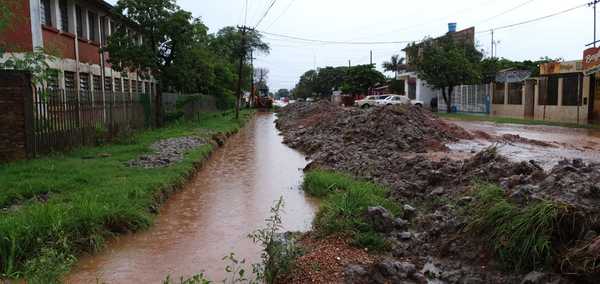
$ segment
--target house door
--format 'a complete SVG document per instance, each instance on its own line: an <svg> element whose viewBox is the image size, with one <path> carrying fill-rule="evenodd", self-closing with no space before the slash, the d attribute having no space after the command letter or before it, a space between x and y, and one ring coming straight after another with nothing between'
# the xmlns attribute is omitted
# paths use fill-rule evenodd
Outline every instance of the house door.
<svg viewBox="0 0 600 284"><path fill-rule="evenodd" d="M600 122L600 78L596 78L598 74L591 76L592 85L592 89L590 93L589 110L589 119L594 122Z"/></svg>
<svg viewBox="0 0 600 284"><path fill-rule="evenodd" d="M534 117L535 94L535 88L534 81L528 80L525 84L524 105L524 114L525 118L533 119Z"/></svg>
<svg viewBox="0 0 600 284"><path fill-rule="evenodd" d="M408 96L411 100L415 100L416 98L416 83L409 83L408 86Z"/></svg>

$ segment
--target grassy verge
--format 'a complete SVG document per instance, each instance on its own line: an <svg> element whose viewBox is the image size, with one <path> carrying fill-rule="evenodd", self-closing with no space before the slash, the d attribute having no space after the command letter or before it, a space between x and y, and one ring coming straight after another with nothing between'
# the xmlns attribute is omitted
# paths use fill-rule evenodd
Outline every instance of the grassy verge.
<svg viewBox="0 0 600 284"><path fill-rule="evenodd" d="M0 166L0 208L4 208L0 213L0 275L7 277L25 277L37 282L46 283L56 281L57 276L67 271L75 256L84 251L94 251L100 248L106 238L114 234L144 229L151 225L154 211L164 197L181 185L199 164L213 150L213 146L208 144L186 153L183 161L167 168L147 169L127 167L124 163L149 151L148 146L154 142L162 139L185 136L207 136L215 132L235 132L252 114L246 110L239 121L234 119L232 112L205 114L196 122L179 122L163 128L139 133L127 142L91 148L84 148L65 154L58 154L35 160L18 162Z"/></svg>
<svg viewBox="0 0 600 284"><path fill-rule="evenodd" d="M310 172L305 176L303 187L308 194L324 199L314 222L314 228L317 233L324 236L335 234L348 234L352 237L356 245L377 251L385 249L387 245L381 235L375 231L371 225L365 222L363 217L369 206L382 206L394 214L399 214L401 210L395 203L388 199L388 189L370 182L361 181L344 174L327 171L316 170Z"/></svg>
<svg viewBox="0 0 600 284"><path fill-rule="evenodd" d="M501 124L510 124L533 125L539 125L556 126L574 128L596 129L600 129L600 125L596 124L588 124L566 123L556 122L537 120L523 119L504 117L499 117L486 115L476 114L454 113L450 114L446 113L437 113L438 116L444 118L452 120L469 121L483 121L496 123Z"/></svg>
<svg viewBox="0 0 600 284"><path fill-rule="evenodd" d="M471 219L467 229L476 236L481 237L495 253L502 264L508 269L525 270L534 269L550 265L555 254L558 240L557 236L563 229L560 220L568 215L568 211L566 207L547 201L541 201L522 206L518 206L507 199L503 190L497 186L478 182L475 186L477 200L470 209Z"/></svg>

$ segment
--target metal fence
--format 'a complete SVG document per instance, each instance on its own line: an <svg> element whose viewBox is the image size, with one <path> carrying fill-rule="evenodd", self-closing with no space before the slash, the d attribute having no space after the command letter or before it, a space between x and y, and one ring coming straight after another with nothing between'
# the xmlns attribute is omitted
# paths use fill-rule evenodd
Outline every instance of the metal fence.
<svg viewBox="0 0 600 284"><path fill-rule="evenodd" d="M117 136L130 130L151 127L155 121L155 103L151 95L108 92L97 94L86 91L48 89L37 89L33 95L33 110L28 114L33 129L28 132L28 140L32 141L33 156L54 151L62 151L84 145L94 145Z"/></svg>
<svg viewBox="0 0 600 284"><path fill-rule="evenodd" d="M452 107L453 111L457 112L480 113L490 113L490 89L489 85L462 85L454 88L452 98ZM438 94L438 110L442 112L446 112L447 108L446 104L440 91Z"/></svg>

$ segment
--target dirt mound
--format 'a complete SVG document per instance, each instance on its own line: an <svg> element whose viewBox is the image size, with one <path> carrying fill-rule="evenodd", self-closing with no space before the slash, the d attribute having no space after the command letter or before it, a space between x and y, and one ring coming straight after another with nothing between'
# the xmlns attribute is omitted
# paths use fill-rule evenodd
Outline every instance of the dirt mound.
<svg viewBox="0 0 600 284"><path fill-rule="evenodd" d="M401 232L400 236L408 235L413 236L409 241L389 233L388 239L393 243L392 256L410 261L418 267L425 266L431 259L438 258L436 266L442 272L435 278L452 284L474 279L486 283L513 283L539 274L532 273L498 271L496 259L484 240L475 239L464 231L470 221L469 208L476 198L473 188L473 181L487 182L501 186L502 193L517 213L531 205L545 200L556 204L561 211L555 220L556 232L551 232L554 271L593 283L600 273L600 164L585 164L581 160L563 161L546 173L535 161L513 162L498 154L495 148L488 148L465 160L444 159L435 161L414 153L443 150L447 142L472 138L470 134L461 128L445 123L421 108L403 106L375 108L367 110L338 108L328 103L291 104L281 110L277 124L283 135L285 143L310 155L312 162L307 168L323 168L345 172L389 186L392 198L400 204L416 205L418 213L412 222L411 232ZM513 143L524 143L547 147L554 146L514 135L498 138ZM552 273L539 275L557 278Z"/></svg>
<svg viewBox="0 0 600 284"><path fill-rule="evenodd" d="M318 152L327 155L335 155L350 152L368 159L370 155L386 150L392 152L425 152L429 150L441 150L445 148L444 142L455 141L459 139L472 139L471 135L461 128L446 123L433 117L429 112L418 107L402 106L374 108L366 110L356 109L347 109L335 106L327 102L319 103L298 103L289 105L279 111L278 127L283 131L284 143L310 154Z"/></svg>

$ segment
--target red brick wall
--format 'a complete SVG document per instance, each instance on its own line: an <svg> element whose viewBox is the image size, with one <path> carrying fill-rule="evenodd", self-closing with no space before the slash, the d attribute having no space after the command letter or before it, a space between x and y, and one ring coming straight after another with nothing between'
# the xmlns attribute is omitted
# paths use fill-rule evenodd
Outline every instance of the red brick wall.
<svg viewBox="0 0 600 284"><path fill-rule="evenodd" d="M53 28L44 27L42 33L43 31L43 37L45 50L49 53L63 58L76 59L75 48L75 36L71 34L67 33L61 33L57 30Z"/></svg>
<svg viewBox="0 0 600 284"><path fill-rule="evenodd" d="M11 52L32 51L33 47L31 27L31 21L29 9L29 0L17 0L9 4L12 14L11 21L6 29L0 33L0 45L4 47L7 51Z"/></svg>
<svg viewBox="0 0 600 284"><path fill-rule="evenodd" d="M26 111L26 98L31 98L32 94L29 75L23 72L11 71L0 71L0 122L0 153L0 162L14 161L27 158ZM31 103L30 99L27 103Z"/></svg>
<svg viewBox="0 0 600 284"><path fill-rule="evenodd" d="M79 52L80 62L85 63L96 64L100 64L100 59L99 46L95 44L88 43L87 41L80 40L79 43Z"/></svg>

